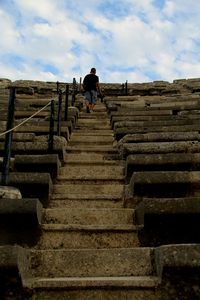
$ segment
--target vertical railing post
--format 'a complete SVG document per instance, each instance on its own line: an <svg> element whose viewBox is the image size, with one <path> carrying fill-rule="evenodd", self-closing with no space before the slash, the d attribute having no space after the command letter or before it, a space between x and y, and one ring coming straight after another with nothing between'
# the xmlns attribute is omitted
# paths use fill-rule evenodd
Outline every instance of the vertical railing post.
<svg viewBox="0 0 200 300"><path fill-rule="evenodd" d="M73 85L72 98L72 105L73 107L75 102L76 88L76 80L77 79L73 78Z"/></svg>
<svg viewBox="0 0 200 300"><path fill-rule="evenodd" d="M58 105L58 110L57 125L57 135L60 136L61 134L61 127L62 111L62 92L63 91L59 90Z"/></svg>
<svg viewBox="0 0 200 300"><path fill-rule="evenodd" d="M56 82L57 90L57 95L59 92L59 81Z"/></svg>
<svg viewBox="0 0 200 300"><path fill-rule="evenodd" d="M53 150L54 134L54 121L55 117L54 106L54 100L51 100L51 104L50 119L49 133L48 148L49 152L51 153Z"/></svg>
<svg viewBox="0 0 200 300"><path fill-rule="evenodd" d="M6 134L5 138L4 153L2 171L2 180L1 184L4 185L8 185L9 179L10 160L11 156L12 139L13 135L13 131L11 131ZM7 121L7 126L6 131L7 131L13 128L14 118L15 102L16 92L16 88L11 86L10 91L8 106Z"/></svg>
<svg viewBox="0 0 200 300"><path fill-rule="evenodd" d="M79 88L79 93L81 93L82 87L82 77L80 77Z"/></svg>
<svg viewBox="0 0 200 300"><path fill-rule="evenodd" d="M126 79L125 88L125 94L127 97L128 93L128 81Z"/></svg>
<svg viewBox="0 0 200 300"><path fill-rule="evenodd" d="M68 113L69 99L69 86L70 85L66 84L65 99L65 109L64 120L67 121L68 117Z"/></svg>

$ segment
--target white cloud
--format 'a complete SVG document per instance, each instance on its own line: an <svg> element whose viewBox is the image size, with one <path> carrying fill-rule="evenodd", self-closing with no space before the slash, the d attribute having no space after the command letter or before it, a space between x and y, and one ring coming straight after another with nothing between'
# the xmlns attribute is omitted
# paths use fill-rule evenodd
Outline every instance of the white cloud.
<svg viewBox="0 0 200 300"><path fill-rule="evenodd" d="M160 3L150 0L117 0L113 1L103 0L88 0L87 2L80 0L67 1L61 0L40 0L40 5L34 0L14 0L13 11L5 8L11 1L10 0L0 2L0 25L3 30L0 41L0 56L1 62L0 77L8 77L13 80L19 78L23 79L54 80L70 80L75 76L84 76L94 65L97 69L98 73L103 82L122 82L127 79L129 81L150 81L155 79L172 80L178 76L184 78L191 76L193 71L195 76L200 76L199 64L200 28L199 14L200 10L200 5L199 1L173 0L167 0ZM123 10L119 11L120 6Z"/></svg>

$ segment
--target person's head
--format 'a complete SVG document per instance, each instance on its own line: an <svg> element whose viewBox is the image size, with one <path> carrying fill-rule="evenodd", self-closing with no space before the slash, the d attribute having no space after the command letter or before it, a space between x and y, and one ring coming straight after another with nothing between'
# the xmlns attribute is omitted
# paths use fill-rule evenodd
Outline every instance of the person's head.
<svg viewBox="0 0 200 300"><path fill-rule="evenodd" d="M90 73L95 74L96 74L96 68L91 68L91 69Z"/></svg>

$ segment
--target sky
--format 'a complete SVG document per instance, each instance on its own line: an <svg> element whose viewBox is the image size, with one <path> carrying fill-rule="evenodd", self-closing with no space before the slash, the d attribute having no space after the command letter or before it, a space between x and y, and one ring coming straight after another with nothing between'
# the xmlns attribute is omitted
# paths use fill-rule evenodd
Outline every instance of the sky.
<svg viewBox="0 0 200 300"><path fill-rule="evenodd" d="M96 67L100 82L105 83L123 83L127 81L131 83L141 83L162 80L171 82L176 79L200 78L200 1L196 0L58 0L0 0L0 26L1 30L0 41L0 78L7 78L13 81L18 80L34 80L72 82L74 77L78 81L88 73L92 67Z"/></svg>

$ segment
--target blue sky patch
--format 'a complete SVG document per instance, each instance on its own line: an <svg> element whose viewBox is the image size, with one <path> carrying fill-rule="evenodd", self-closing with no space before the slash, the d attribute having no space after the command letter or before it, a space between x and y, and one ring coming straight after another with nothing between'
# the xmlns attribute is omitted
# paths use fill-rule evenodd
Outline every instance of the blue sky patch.
<svg viewBox="0 0 200 300"><path fill-rule="evenodd" d="M153 5L157 8L161 10L164 8L165 4L165 0L154 0L153 3Z"/></svg>
<svg viewBox="0 0 200 300"><path fill-rule="evenodd" d="M1 57L1 61L2 60L8 65L13 67L17 69L19 69L23 68L24 62L25 64L25 59L21 56L9 53L4 55Z"/></svg>
<svg viewBox="0 0 200 300"><path fill-rule="evenodd" d="M34 64L38 67L42 69L42 71L47 72L49 72L55 75L58 75L59 73L59 69L53 65L51 64L46 64L43 62L39 60L35 60Z"/></svg>
<svg viewBox="0 0 200 300"><path fill-rule="evenodd" d="M125 17L129 14L130 8L128 4L127 4L123 1L109 0L111 1L101 1L103 2L99 5L99 9L102 14L110 19L120 18Z"/></svg>

